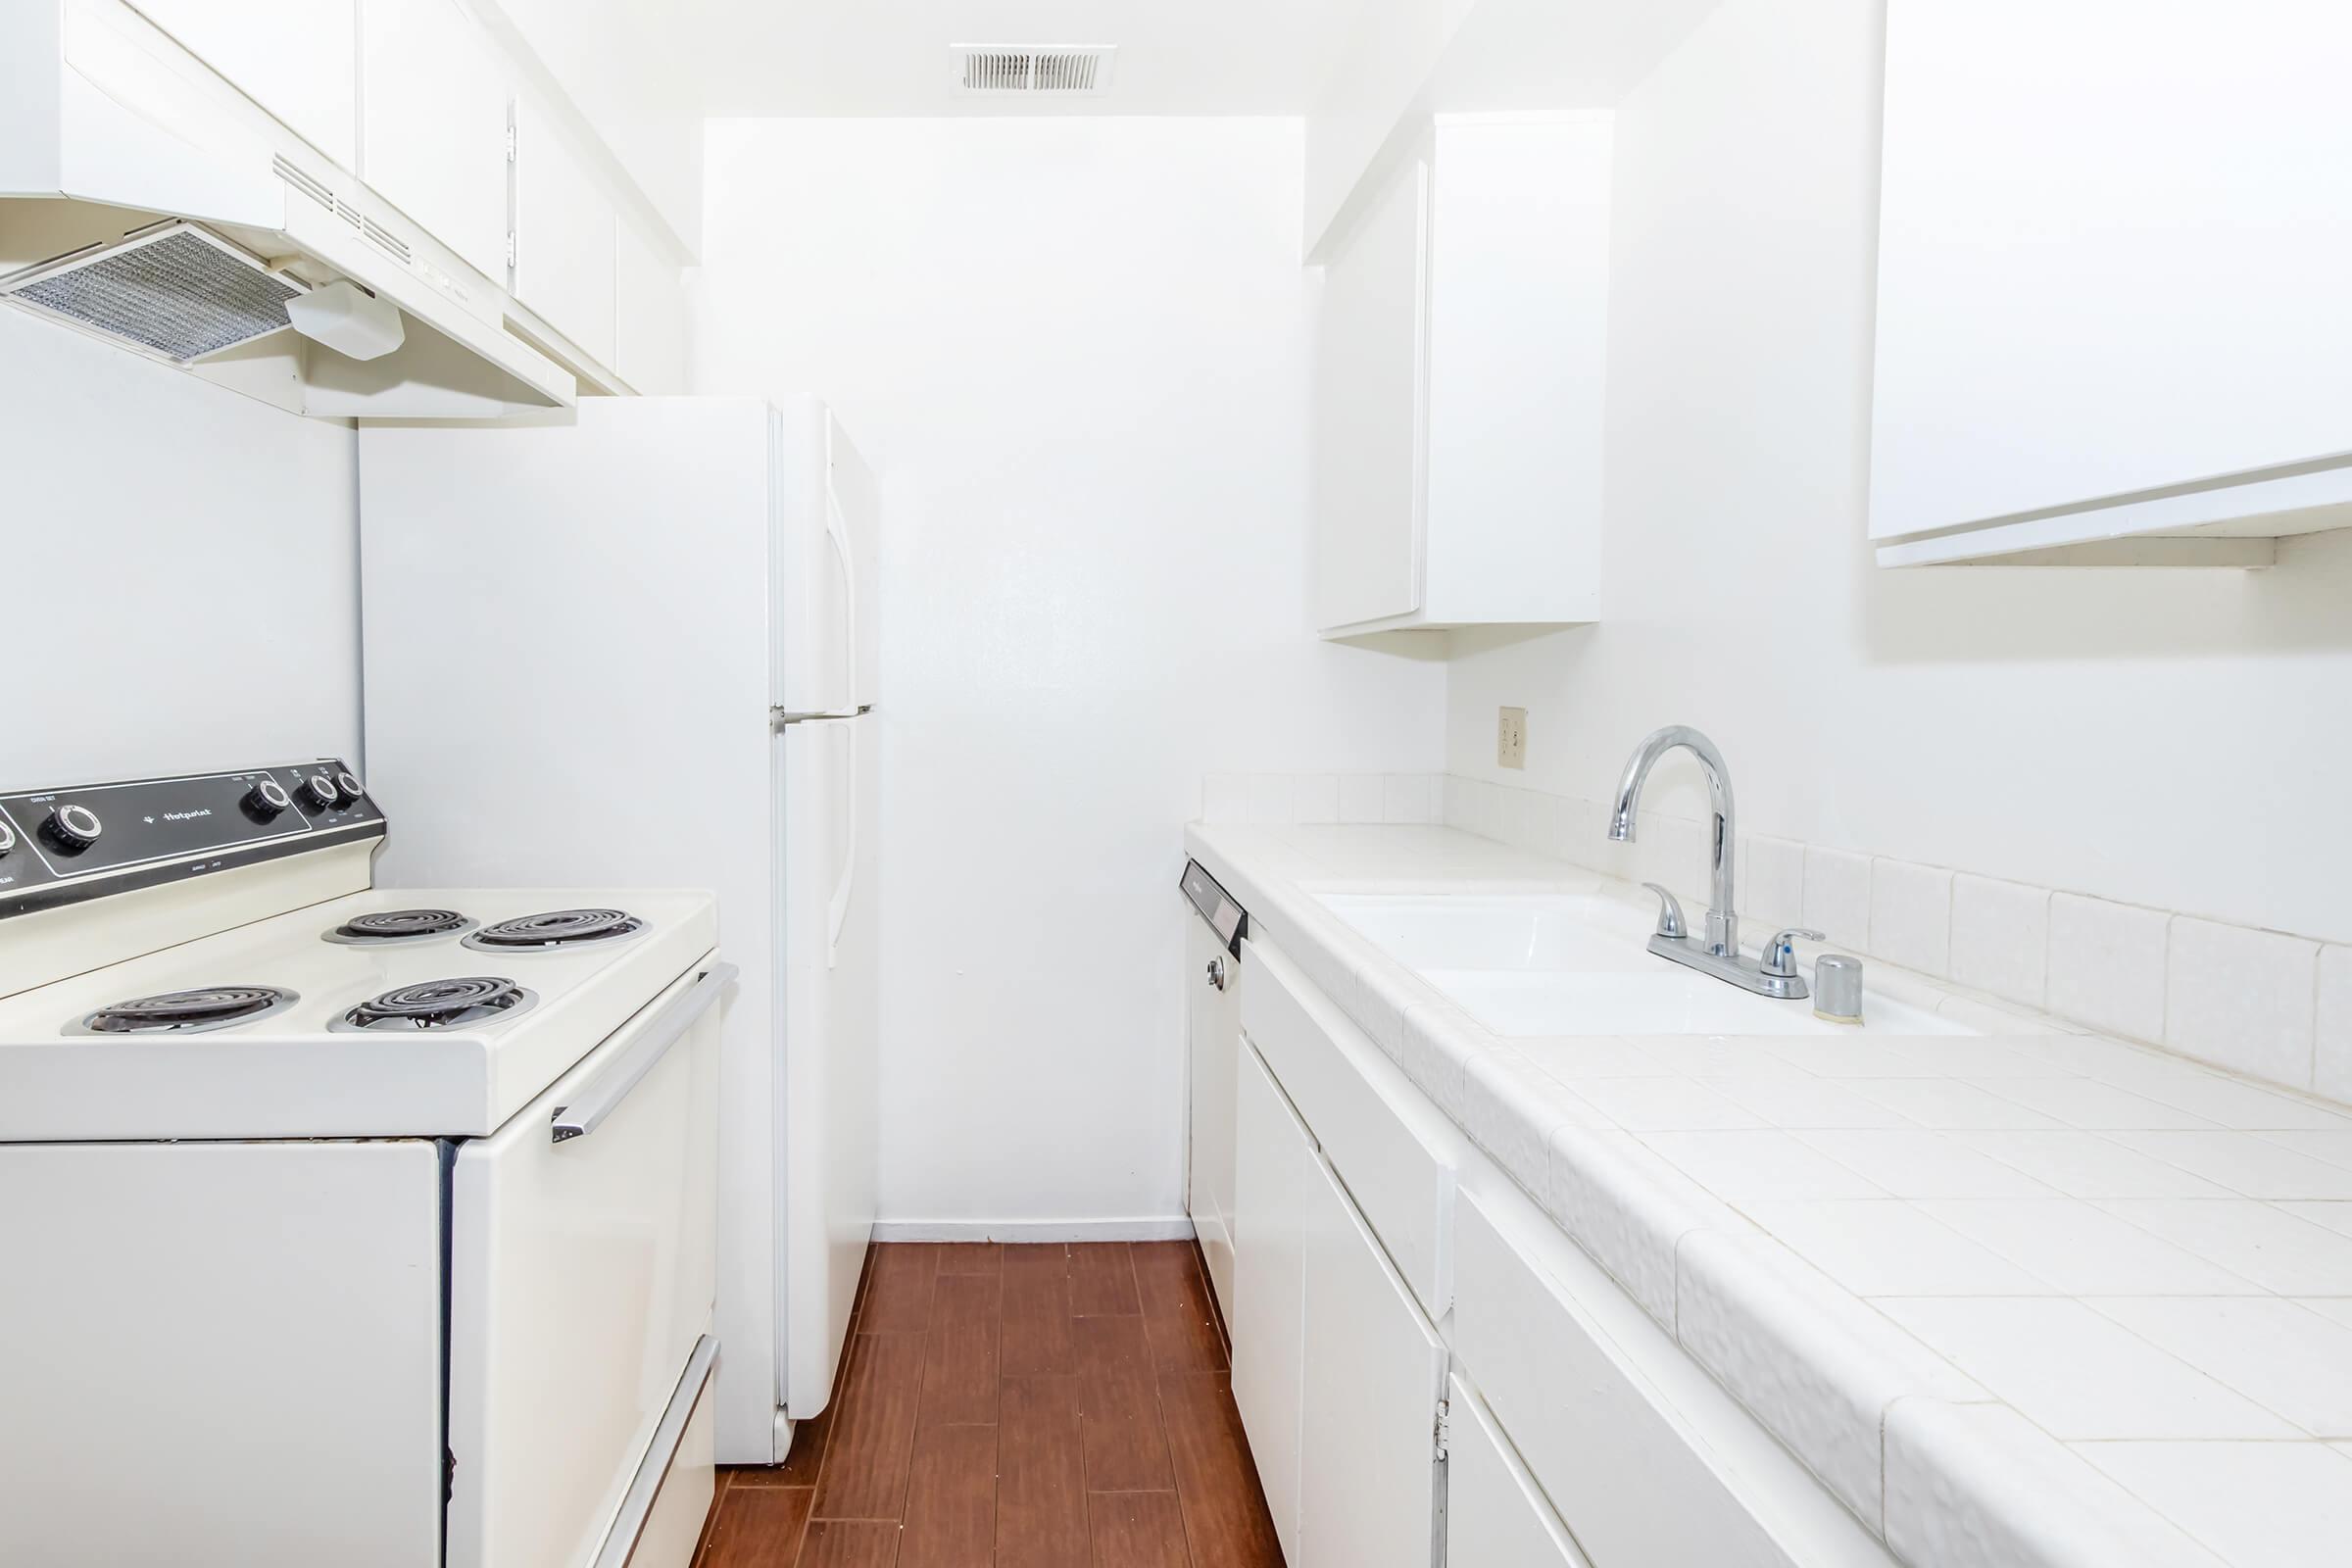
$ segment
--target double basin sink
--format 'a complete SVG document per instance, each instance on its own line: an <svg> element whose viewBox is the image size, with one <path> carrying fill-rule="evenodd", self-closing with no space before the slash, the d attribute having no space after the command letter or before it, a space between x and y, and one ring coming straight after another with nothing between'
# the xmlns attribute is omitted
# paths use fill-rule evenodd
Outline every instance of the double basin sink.
<svg viewBox="0 0 2352 1568"><path fill-rule="evenodd" d="M1924 1007L1866 989L1862 1025L1817 1018L1810 1000L1781 1001L1758 996L1647 952L1648 921L1638 906L1598 894L1485 895L1405 895L1322 893L1319 902L1392 957L1410 968L1493 1032L1504 1036L1657 1035L1947 1035L1979 1032Z"/></svg>

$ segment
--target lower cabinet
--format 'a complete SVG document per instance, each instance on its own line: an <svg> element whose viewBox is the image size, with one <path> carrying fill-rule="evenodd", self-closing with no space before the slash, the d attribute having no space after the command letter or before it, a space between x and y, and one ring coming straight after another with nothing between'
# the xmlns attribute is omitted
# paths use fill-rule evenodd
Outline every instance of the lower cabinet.
<svg viewBox="0 0 2352 1568"><path fill-rule="evenodd" d="M1591 1568L1483 1400L1457 1374L1448 1379L1448 1449L1445 1561L1448 1568Z"/></svg>
<svg viewBox="0 0 2352 1568"><path fill-rule="evenodd" d="M1304 1215L1320 1167L1314 1144L1255 1052L1244 1044L1239 1050L1236 1094L1236 1145L1234 1292L1227 1318L1232 1345L1232 1389L1288 1565L1302 1565L1298 1539L1304 1336Z"/></svg>
<svg viewBox="0 0 2352 1568"><path fill-rule="evenodd" d="M1437 1124L1442 1115L1278 951L1252 941L1239 1036L1232 1038L1231 1385L1289 1568L1894 1568L1886 1546L1501 1171Z"/></svg>
<svg viewBox="0 0 2352 1568"><path fill-rule="evenodd" d="M1438 1547L1442 1482L1435 1438L1447 1357L1444 1345L1253 1049L1241 1052L1237 1099L1236 1284L1233 1389L1291 1568L1428 1568Z"/></svg>

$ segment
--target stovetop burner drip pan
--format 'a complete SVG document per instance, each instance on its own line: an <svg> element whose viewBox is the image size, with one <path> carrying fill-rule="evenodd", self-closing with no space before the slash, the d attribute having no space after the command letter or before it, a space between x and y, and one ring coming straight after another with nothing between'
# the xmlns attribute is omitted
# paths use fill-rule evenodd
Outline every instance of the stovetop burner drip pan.
<svg viewBox="0 0 2352 1568"><path fill-rule="evenodd" d="M127 1036L165 1033L193 1034L227 1028L276 1012L300 999L296 993L276 987L238 985L191 989L129 1000L105 1006L81 1019L74 1032L114 1036Z"/></svg>

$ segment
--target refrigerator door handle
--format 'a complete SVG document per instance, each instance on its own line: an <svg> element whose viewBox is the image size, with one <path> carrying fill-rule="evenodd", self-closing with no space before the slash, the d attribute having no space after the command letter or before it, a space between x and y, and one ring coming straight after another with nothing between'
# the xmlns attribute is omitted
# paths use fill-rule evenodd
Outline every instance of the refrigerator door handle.
<svg viewBox="0 0 2352 1568"><path fill-rule="evenodd" d="M841 564L845 600L842 619L845 657L843 670L846 686L843 696L847 706L855 707L859 689L858 592L858 569L845 516L828 475L825 498L826 531L828 540Z"/></svg>
<svg viewBox="0 0 2352 1568"><path fill-rule="evenodd" d="M836 967L840 943L849 913L856 881L860 824L859 798L859 738L854 727L844 727L849 753L848 845L843 867L829 905L828 968Z"/></svg>

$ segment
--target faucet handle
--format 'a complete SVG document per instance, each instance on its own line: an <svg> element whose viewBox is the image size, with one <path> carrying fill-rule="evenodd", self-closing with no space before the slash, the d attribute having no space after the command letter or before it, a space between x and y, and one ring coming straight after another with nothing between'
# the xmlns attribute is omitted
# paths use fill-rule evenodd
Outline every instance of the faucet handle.
<svg viewBox="0 0 2352 1568"><path fill-rule="evenodd" d="M1775 933L1767 942L1762 951L1761 973L1781 979L1797 975L1794 959L1793 942L1797 940L1826 941L1825 933L1807 928L1786 928Z"/></svg>
<svg viewBox="0 0 2352 1568"><path fill-rule="evenodd" d="M1688 927L1682 907L1674 894L1657 882L1644 883L1643 887L1657 895L1662 902L1655 932L1657 936L1680 940L1688 937Z"/></svg>

